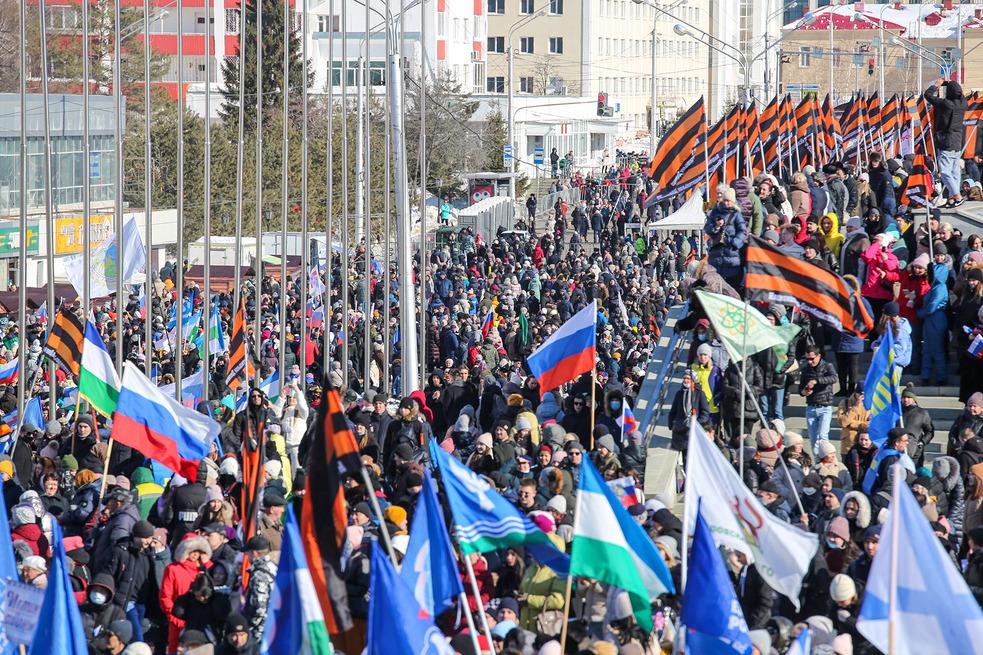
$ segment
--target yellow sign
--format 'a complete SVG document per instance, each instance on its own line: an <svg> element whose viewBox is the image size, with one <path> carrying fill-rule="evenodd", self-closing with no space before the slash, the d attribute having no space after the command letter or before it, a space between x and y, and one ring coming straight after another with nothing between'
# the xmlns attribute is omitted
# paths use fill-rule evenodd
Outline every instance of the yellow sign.
<svg viewBox="0 0 983 655"><path fill-rule="evenodd" d="M80 253L83 249L83 226L84 220L82 216L61 217L55 220L55 255L62 255ZM113 215L90 215L90 249L94 248L114 234Z"/></svg>

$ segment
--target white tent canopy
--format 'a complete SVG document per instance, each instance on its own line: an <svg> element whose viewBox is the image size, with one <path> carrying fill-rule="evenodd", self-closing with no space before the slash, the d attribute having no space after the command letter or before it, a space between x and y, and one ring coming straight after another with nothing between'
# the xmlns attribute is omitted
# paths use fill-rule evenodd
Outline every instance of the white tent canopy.
<svg viewBox="0 0 983 655"><path fill-rule="evenodd" d="M653 230L702 230L705 224L706 216L703 210L703 201L700 193L694 192L691 196L677 211L662 219L650 225L649 228Z"/></svg>

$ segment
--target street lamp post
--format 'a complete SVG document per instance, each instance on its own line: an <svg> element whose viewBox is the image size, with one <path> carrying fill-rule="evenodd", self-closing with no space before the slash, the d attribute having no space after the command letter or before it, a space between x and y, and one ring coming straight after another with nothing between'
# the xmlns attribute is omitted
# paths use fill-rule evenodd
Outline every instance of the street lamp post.
<svg viewBox="0 0 983 655"><path fill-rule="evenodd" d="M892 5L883 5L881 9L877 24L879 32L879 95L883 102L885 95L885 83L884 70L886 58L885 52L884 15L884 10ZM853 17L855 21L860 22L872 23L873 21L867 16L859 12L855 12Z"/></svg>
<svg viewBox="0 0 983 655"><path fill-rule="evenodd" d="M547 6L535 13L514 23L510 28L506 36L507 58L507 135L508 143L513 150L509 161L509 195L515 202L515 181L514 176L517 151L514 140L513 97L514 93L513 84L514 58L514 49L512 45L513 34L516 29L547 13Z"/></svg>
<svg viewBox="0 0 983 655"><path fill-rule="evenodd" d="M915 43L908 42L898 37L892 37L891 42L892 44L900 47L908 52L925 61L928 61L939 66L941 71L948 76L952 74L951 65L938 55L927 49Z"/></svg>

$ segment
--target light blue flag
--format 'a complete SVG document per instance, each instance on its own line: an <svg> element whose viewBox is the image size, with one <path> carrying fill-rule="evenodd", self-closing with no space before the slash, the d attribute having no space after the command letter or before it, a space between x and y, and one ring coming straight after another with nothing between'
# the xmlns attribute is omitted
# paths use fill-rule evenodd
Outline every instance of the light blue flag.
<svg viewBox="0 0 983 655"><path fill-rule="evenodd" d="M369 598L367 655L453 655L453 650L444 636L431 619L421 616L421 608L410 589L397 573L381 547L377 544L372 547L371 574Z"/></svg>
<svg viewBox="0 0 983 655"><path fill-rule="evenodd" d="M5 618L8 611L7 601L7 583L19 581L10 532L10 526L5 505L0 501L0 618ZM5 655L18 652L18 646L12 639L8 639L5 624L0 620L0 654ZM2 492L2 481L0 481L0 492Z"/></svg>
<svg viewBox="0 0 983 655"><path fill-rule="evenodd" d="M436 440L430 440L431 458L440 468L457 538L464 554L497 550L520 544L542 564L550 568L562 577L566 577L570 566L570 557L558 550L544 533L513 505L496 491L482 478L437 446Z"/></svg>
<svg viewBox="0 0 983 655"><path fill-rule="evenodd" d="M403 561L400 576L411 590L418 603L429 616L434 617L452 605L452 599L457 598L464 591L456 565L454 556L433 482L429 471L425 470L422 490L418 499L410 532L409 542Z"/></svg>
<svg viewBox="0 0 983 655"><path fill-rule="evenodd" d="M709 526L698 507L687 581L681 611L681 621L686 627L686 648L688 652L710 655L749 655L752 651L752 644L745 618L724 565L720 552L716 546Z"/></svg>
<svg viewBox="0 0 983 655"><path fill-rule="evenodd" d="M57 521L52 521L52 557L49 565L48 583L35 632L28 651L30 655L88 655L88 650L79 609L69 577L61 528Z"/></svg>
<svg viewBox="0 0 983 655"><path fill-rule="evenodd" d="M791 645L785 655L811 655L812 651L811 646L811 633L809 628L803 628Z"/></svg>
<svg viewBox="0 0 983 655"><path fill-rule="evenodd" d="M43 411L42 401L40 395L29 400L25 408L24 425L29 425L42 432L45 428L45 421Z"/></svg>
<svg viewBox="0 0 983 655"><path fill-rule="evenodd" d="M882 447L886 441L888 433L902 416L901 394L900 392L901 368L894 365L895 355L893 329L885 329L878 348L871 361L864 383L864 406L871 414L868 430L871 439L878 448Z"/></svg>
<svg viewBox="0 0 983 655"><path fill-rule="evenodd" d="M882 529L880 545L871 567L857 624L858 631L883 653L889 652L889 626L894 626L893 655L922 655L926 653L983 654L983 612L960 573L943 548L910 490L904 483L896 484L887 520ZM895 594L894 616L890 617L890 599L892 588ZM897 560L892 563L892 552L895 548ZM892 475L901 474L896 467Z"/></svg>

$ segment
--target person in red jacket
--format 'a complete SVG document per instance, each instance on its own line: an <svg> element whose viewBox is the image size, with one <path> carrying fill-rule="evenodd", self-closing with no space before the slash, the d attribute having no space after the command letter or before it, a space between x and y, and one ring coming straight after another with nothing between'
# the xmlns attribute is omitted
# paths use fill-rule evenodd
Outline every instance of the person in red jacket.
<svg viewBox="0 0 983 655"><path fill-rule="evenodd" d="M493 596L495 587L493 578L491 573L488 569L488 564L482 554L478 553L472 553L466 556L471 558L471 562L481 599L481 607L482 611ZM466 588L471 589L469 577L464 563L459 564L459 570L462 582ZM467 594L468 602L472 613L478 612L479 608L473 594Z"/></svg>
<svg viewBox="0 0 983 655"><path fill-rule="evenodd" d="M48 541L37 521L36 513L29 503L15 505L12 509L12 526L11 537L12 541L22 541L28 545L33 555L37 555L47 558L49 547Z"/></svg>
<svg viewBox="0 0 983 655"><path fill-rule="evenodd" d="M173 612L176 600L190 589L192 583L199 574L211 566L211 548L205 538L190 532L178 545L175 551L174 561L164 569L160 590L160 606L168 621L168 640L167 653L173 653L177 651L180 634L186 622L174 616Z"/></svg>

